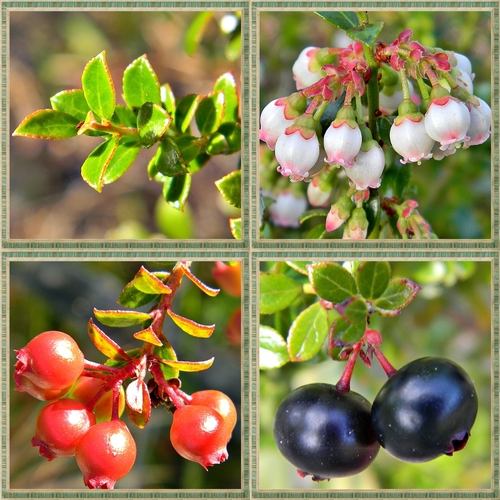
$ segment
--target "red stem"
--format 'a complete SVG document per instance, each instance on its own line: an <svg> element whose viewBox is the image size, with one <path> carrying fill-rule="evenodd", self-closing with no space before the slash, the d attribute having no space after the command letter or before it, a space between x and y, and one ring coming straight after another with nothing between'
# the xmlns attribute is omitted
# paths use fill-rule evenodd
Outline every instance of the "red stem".
<svg viewBox="0 0 500 500"><path fill-rule="evenodd" d="M372 346L374 350L375 355L379 363L384 371L388 377L390 377L396 373L397 371L382 353L378 347L374 346Z"/></svg>
<svg viewBox="0 0 500 500"><path fill-rule="evenodd" d="M350 383L354 367L364 341L360 341L354 344L341 377L336 385L337 390L341 393L348 392L350 389Z"/></svg>

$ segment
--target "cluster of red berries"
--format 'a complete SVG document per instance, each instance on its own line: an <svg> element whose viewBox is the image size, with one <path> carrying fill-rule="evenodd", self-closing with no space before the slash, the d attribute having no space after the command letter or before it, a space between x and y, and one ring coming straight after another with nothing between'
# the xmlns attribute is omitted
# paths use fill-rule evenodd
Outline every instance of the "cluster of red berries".
<svg viewBox="0 0 500 500"><path fill-rule="evenodd" d="M35 433L31 442L34 447L38 446L40 455L50 460L57 458L74 456L83 476L85 485L90 488L112 489L117 481L127 475L134 465L137 451L135 442L125 422L120 419L125 407L125 395L122 387L117 391L101 391L106 382L95 374L90 377L85 369L86 360L78 345L72 337L60 331L45 331L34 338L23 348L16 351L17 359L14 374L16 390L27 393L39 400L49 402L38 414ZM235 407L229 397L216 390L198 391L189 396L178 389L179 399L167 407L174 413L170 436L173 447L183 458L200 463L205 468L222 462L228 458L226 447L236 423L237 416Z"/></svg>

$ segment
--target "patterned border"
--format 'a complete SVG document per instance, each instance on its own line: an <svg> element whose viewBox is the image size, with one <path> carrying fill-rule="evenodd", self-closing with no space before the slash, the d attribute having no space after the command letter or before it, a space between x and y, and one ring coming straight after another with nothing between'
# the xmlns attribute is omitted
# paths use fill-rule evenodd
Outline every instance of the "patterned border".
<svg viewBox="0 0 500 500"><path fill-rule="evenodd" d="M499 3L491 1L296 1L257 2L252 0L233 1L1 1L1 498L499 498L499 140L497 131L492 136L492 237L486 240L434 240L430 242L325 242L259 240L258 165L258 12L265 9L487 9L492 11L494 68L492 69L494 123L499 124ZM8 9L209 9L241 10L243 14L242 103L243 109L243 216L244 218L242 241L210 240L177 242L21 241L8 239ZM438 259L488 260L492 262L492 340L493 399L492 489L479 491L258 491L258 273L260 259L360 259L412 260L412 259ZM59 491L8 490L9 262L13 260L151 260L185 258L202 260L244 259L242 490L117 490L108 492L77 490Z"/></svg>

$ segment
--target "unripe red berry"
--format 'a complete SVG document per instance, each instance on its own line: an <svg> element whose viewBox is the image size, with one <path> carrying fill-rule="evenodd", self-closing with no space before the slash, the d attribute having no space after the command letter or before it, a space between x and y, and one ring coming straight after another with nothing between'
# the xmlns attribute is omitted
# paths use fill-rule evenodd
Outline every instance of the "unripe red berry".
<svg viewBox="0 0 500 500"><path fill-rule="evenodd" d="M17 384L16 390L29 393L39 399L52 392L62 395L68 392L70 388L83 371L84 365L84 356L74 339L65 333L57 331L46 331L36 336L23 348L15 352L18 360L15 365L14 378Z"/></svg>
<svg viewBox="0 0 500 500"><path fill-rule="evenodd" d="M231 399L225 394L220 391L214 390L205 390L196 392L191 395L192 399L191 404L202 406L206 406L215 410L223 417L229 434L231 434L236 424L237 418L237 411Z"/></svg>
<svg viewBox="0 0 500 500"><path fill-rule="evenodd" d="M228 431L223 418L218 412L206 406L199 406L190 404L176 409L173 415L173 420L170 432L170 439L175 450L184 458L199 463L205 468L225 461L228 457L226 446L228 439Z"/></svg>
<svg viewBox="0 0 500 500"><path fill-rule="evenodd" d="M70 457L75 455L76 446L80 438L85 435L91 426L95 424L95 416L81 403L72 399L66 398L54 401L44 406L38 416L36 426L35 434L31 441L33 447L39 446L39 454L50 461L58 457Z"/></svg>
<svg viewBox="0 0 500 500"><path fill-rule="evenodd" d="M79 441L76 448L76 461L83 474L85 485L91 489L99 488L104 489L113 489L116 482L127 474L133 467L136 457L136 444L125 423L120 420L113 420L109 422L102 422L93 426L89 430Z"/></svg>

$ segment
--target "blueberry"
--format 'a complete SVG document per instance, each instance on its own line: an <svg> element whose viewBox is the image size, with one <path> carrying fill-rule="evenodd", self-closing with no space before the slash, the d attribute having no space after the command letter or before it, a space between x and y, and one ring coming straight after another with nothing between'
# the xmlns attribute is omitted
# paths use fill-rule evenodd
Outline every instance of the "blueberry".
<svg viewBox="0 0 500 500"><path fill-rule="evenodd" d="M406 365L389 378L377 395L372 405L372 425L376 436L382 446L395 457L408 462L422 462L431 460L443 454L451 455L465 446L477 414L478 406L477 394L472 381L466 372L456 363L447 359L436 357L425 357L413 361Z"/></svg>
<svg viewBox="0 0 500 500"><path fill-rule="evenodd" d="M299 387L286 396L277 410L274 421L274 438L277 446L282 455L297 468L300 476L312 475L315 481L356 474L362 471L373 461L380 448L371 427L370 414L370 403L362 396L353 392L339 392L334 385L319 383Z"/></svg>

